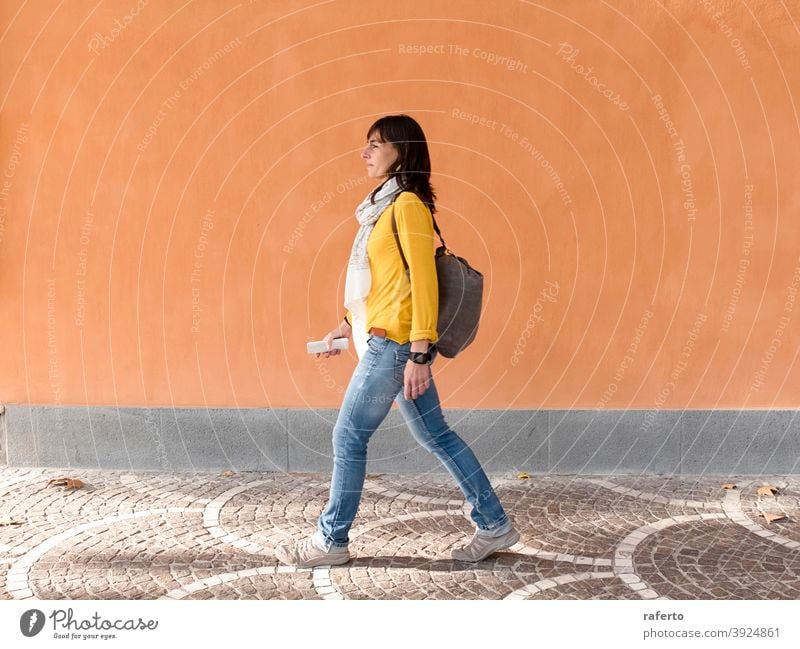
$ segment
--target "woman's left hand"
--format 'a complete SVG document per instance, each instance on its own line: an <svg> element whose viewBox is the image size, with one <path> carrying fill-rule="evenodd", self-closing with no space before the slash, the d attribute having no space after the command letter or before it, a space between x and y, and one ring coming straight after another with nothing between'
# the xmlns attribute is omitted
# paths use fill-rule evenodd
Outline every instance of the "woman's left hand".
<svg viewBox="0 0 800 649"><path fill-rule="evenodd" d="M415 399L422 395L430 386L430 379L431 373L429 364L420 364L410 361L407 361L404 373L404 396L406 400L410 400Z"/></svg>

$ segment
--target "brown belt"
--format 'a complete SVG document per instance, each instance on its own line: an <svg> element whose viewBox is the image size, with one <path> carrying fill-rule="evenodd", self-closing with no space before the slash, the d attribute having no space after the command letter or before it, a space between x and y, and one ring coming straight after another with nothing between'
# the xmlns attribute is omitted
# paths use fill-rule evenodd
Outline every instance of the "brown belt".
<svg viewBox="0 0 800 649"><path fill-rule="evenodd" d="M386 330L381 328L373 327L371 327L369 331L370 334L381 337L386 337Z"/></svg>

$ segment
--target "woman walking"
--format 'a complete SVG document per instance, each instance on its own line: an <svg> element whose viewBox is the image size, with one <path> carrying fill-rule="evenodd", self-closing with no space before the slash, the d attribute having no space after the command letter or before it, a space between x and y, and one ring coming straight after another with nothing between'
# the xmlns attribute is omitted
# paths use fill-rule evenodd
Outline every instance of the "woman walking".
<svg viewBox="0 0 800 649"><path fill-rule="evenodd" d="M378 120L368 129L367 144L361 153L369 176L382 183L366 196L355 212L360 226L353 245L345 283L345 320L323 338L329 346L334 338L353 336L359 362L351 379L333 431L334 464L327 506L318 520L316 533L303 541L279 545L275 555L283 564L305 568L321 565L335 565L349 562L349 531L358 510L365 476L368 440L387 415L394 399L416 440L443 463L472 506L471 517L477 528L469 544L452 551L452 559L474 562L513 545L520 539L472 450L445 422L430 367L437 354L438 287L433 246L435 195L430 183L431 165L426 139L420 125L408 115L389 115ZM406 275L392 228L392 212L395 217L399 239L409 267ZM338 355L341 350L330 350L324 356Z"/></svg>

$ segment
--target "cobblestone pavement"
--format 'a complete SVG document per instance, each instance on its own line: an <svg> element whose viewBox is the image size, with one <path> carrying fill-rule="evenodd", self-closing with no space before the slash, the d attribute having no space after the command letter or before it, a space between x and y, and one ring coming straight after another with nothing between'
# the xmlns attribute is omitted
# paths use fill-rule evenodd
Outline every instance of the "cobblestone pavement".
<svg viewBox="0 0 800 649"><path fill-rule="evenodd" d="M279 565L272 552L283 539L309 536L328 498L328 474L272 473L191 474L1 468L0 473L0 599L267 599L800 599L800 477L582 476L490 475L494 487L522 536L519 543L474 565L452 561L449 552L472 537L470 508L448 474L368 475L359 512L350 533L352 561L344 565L300 570ZM66 475L80 478L86 485L74 491L48 484L49 479ZM775 495L757 495L762 483L779 487ZM783 514L785 519L768 523L764 513ZM737 489L722 489L724 482L735 482Z"/></svg>

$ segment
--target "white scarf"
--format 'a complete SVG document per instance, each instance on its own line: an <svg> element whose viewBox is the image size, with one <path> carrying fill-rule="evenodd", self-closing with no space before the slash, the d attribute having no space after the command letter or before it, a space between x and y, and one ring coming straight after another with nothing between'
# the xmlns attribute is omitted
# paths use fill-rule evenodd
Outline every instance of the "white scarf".
<svg viewBox="0 0 800 649"><path fill-rule="evenodd" d="M344 307L350 310L352 317L352 335L359 360L366 351L368 335L366 329L366 299L371 289L371 275L367 250L367 243L375 223L380 215L391 203L394 198L401 190L395 177L391 177L376 194L374 206L370 200L371 191L356 209L355 216L360 225L353 244L346 275L344 295Z"/></svg>

